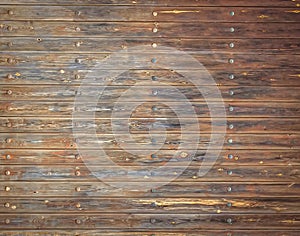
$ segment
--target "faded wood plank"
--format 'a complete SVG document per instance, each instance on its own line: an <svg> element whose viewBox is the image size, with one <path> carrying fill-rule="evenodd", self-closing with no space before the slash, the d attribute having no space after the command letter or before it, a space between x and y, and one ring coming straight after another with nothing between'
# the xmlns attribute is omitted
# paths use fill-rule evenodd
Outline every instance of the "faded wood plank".
<svg viewBox="0 0 300 236"><path fill-rule="evenodd" d="M295 1L277 0L276 1L272 0L266 0L262 1L256 0L249 1L239 0L225 0L227 1L219 0L212 1L204 0L166 0L162 1L158 0L148 0L138 1L132 2L132 0L79 0L73 1L75 0L45 0L41 2L38 0L2 0L1 5L34 5L80 5L111 5L109 6L118 5L135 5L140 6L138 5L163 6L213 6L217 7L224 6L252 6L275 7L294 7L299 2Z"/></svg>
<svg viewBox="0 0 300 236"><path fill-rule="evenodd" d="M191 21L200 22L232 22L230 21L240 22L300 22L300 17L298 14L297 7L289 8L258 8L234 7L235 16L231 16L227 7L210 8L197 6L193 7L163 7L120 6L110 6L82 6L78 7L74 6L5 6L0 6L0 20L17 20L60 21L99 21L103 22L110 21L136 21L151 22L155 21L162 22L167 21L174 22ZM157 13L157 15L153 15L153 11Z"/></svg>
<svg viewBox="0 0 300 236"><path fill-rule="evenodd" d="M0 225L2 229L28 229L32 228L37 229L43 228L44 229L57 229L61 228L66 229L121 229L146 229L148 230L153 228L158 229L206 229L224 229L224 227L231 229L243 229L255 227L257 229L268 229L271 227L274 229L281 229L285 228L290 229L297 229L299 226L299 214L246 214L241 215L227 214L167 214L169 215L161 214L94 214L78 215L78 213L70 215L54 214L49 215L45 214L35 214L18 215L14 214L6 215L0 215ZM6 225L5 220L6 218L10 219L10 223ZM227 222L230 217L232 223Z"/></svg>
<svg viewBox="0 0 300 236"><path fill-rule="evenodd" d="M199 137L199 142L195 142L195 137L191 136L182 138L180 134L168 134L165 140L163 140L161 135L157 134L150 135L148 134L135 134L133 140L127 140L127 136L120 134L98 134L94 137L87 133L80 135L80 149L99 149L99 145L105 149L121 149L119 142L126 146L127 150L134 150L138 148L144 150L168 149L193 150L197 147L200 149L207 149L209 144L216 149L216 140L210 142L210 134L201 134ZM23 133L1 133L0 148L6 149L9 148L16 149L20 148L43 149L76 149L76 141L72 134L60 133L55 134L51 133L45 134L40 134L32 133L30 135ZM234 149L299 149L300 145L300 135L296 134L275 134L271 135L265 134L229 134L224 137L226 141L223 146L223 147L231 150Z"/></svg>
<svg viewBox="0 0 300 236"><path fill-rule="evenodd" d="M127 182L133 179L136 182L149 183L149 181L154 182L169 181L173 178L177 181L188 182L192 180L199 181L210 181L214 182L233 181L261 181L278 182L289 181L298 182L300 175L300 166L245 166L215 166L211 167L203 166L204 169L210 170L204 177L197 177L200 166L190 166L185 169L180 176L176 177L182 171L181 167L172 166L161 169L156 168L154 172L151 167L137 167L131 166L127 168L123 168L114 166L110 167L105 165L105 168L93 164L93 170L97 169L97 177L84 165L77 165L76 167L64 166L40 166L24 166L20 165L16 166L12 166L8 165L4 166L0 166L1 180L4 181L49 181L53 180L60 181L97 181L99 177L103 181L108 181L117 182L120 184ZM9 171L10 175L6 175L7 171Z"/></svg>
<svg viewBox="0 0 300 236"><path fill-rule="evenodd" d="M214 39L219 38L230 38L234 39L245 38L300 38L300 27L298 23L223 23L207 23L203 24L191 23L158 23L158 25L151 23L133 23L117 22L113 23L89 22L56 22L8 21L3 21L0 25L0 36L21 36L50 37L120 37L125 38L132 37L150 37L191 38L201 38L205 39L210 38ZM157 27L157 32L153 32L153 27ZM232 32L231 27L234 27L234 32Z"/></svg>
<svg viewBox="0 0 300 236"><path fill-rule="evenodd" d="M120 38L111 38L108 40L105 38L95 38L91 37L85 38L78 38L74 37L70 38L53 38L45 37L41 38L23 37L0 37L0 49L3 51L46 51L59 52L63 51L67 53L77 53L88 52L109 53L121 50L123 48L128 48L136 46L141 46L152 45L152 43L156 43L156 47L161 51L165 50L160 46L171 47L185 51L191 54L210 50L217 53L221 52L254 54L259 53L271 53L278 54L282 53L299 54L299 38L292 38L250 39L208 39L210 40L198 39L172 38L161 38L157 37L147 38L128 38L124 39ZM231 42L235 44L230 46Z"/></svg>
<svg viewBox="0 0 300 236"><path fill-rule="evenodd" d="M32 84L33 85L55 84L60 85L79 85L84 81L88 84L98 84L97 80L93 81L87 81L89 70L74 70L69 68L61 69L50 68L48 69L38 69L40 68L30 69L24 68L20 69L16 68L8 67L1 71L0 72L0 84L7 85L9 84L22 85ZM212 70L208 71L211 76L218 85L235 86L294 86L299 84L300 71L296 69L283 70L279 69L269 70L233 70ZM99 72L99 77L102 81L107 82L108 86L113 85L134 85L138 82L142 82L146 86L153 86L155 81L159 86L161 82L166 85L172 86L193 85L191 81L183 75L189 72L181 70L176 71L166 70L129 70L122 73L118 76L114 78L107 76L105 80L100 76L102 72ZM204 86L210 83L203 81L200 83ZM202 73L201 69L198 73ZM191 71L191 73L195 73L195 71Z"/></svg>
<svg viewBox="0 0 300 236"><path fill-rule="evenodd" d="M193 182L172 182L158 188L150 190L146 189L144 191L140 189L135 191L131 191L124 189L116 188L100 181L94 182L71 182L54 182L52 179L51 182L43 182L39 181L35 182L19 181L0 181L0 191L2 196L8 197L12 198L16 196L21 197L61 197L70 196L89 199L93 197L149 197L153 198L160 197L179 197L193 197L197 198L202 197L234 197L238 198L243 197L245 198L266 197L281 199L279 198L299 198L299 190L300 184L294 181L284 182L236 182L232 181L224 183L225 182L212 182L196 181L193 178ZM10 187L10 191L5 191L6 187Z"/></svg>
<svg viewBox="0 0 300 236"><path fill-rule="evenodd" d="M153 69L162 68L178 70L202 69L201 64L208 70L222 69L239 70L251 70L253 67L259 70L266 69L275 69L282 68L299 69L300 61L300 55L289 54L291 55L278 54L275 58L273 54L227 54L225 53L217 54L210 51L203 54L194 54L193 58L199 60L199 65L195 63L191 64L186 62L186 58L170 53L155 51L151 46L147 46L138 53L140 54L135 54L130 57L126 53L119 52L118 57L114 56L115 63L118 63L120 72L130 70L134 65L136 69ZM26 54L18 52L0 52L0 67L11 67L19 69L24 68L38 67L42 69L49 68L87 69L100 72L111 70L116 68L112 61L109 61L110 54L87 54L47 53L34 53ZM96 67L102 62L100 69ZM230 62L231 58L235 61ZM156 58L153 64L153 58ZM202 74L203 77L208 74ZM107 62L105 65L103 62ZM96 78L99 80L102 78Z"/></svg>
<svg viewBox="0 0 300 236"><path fill-rule="evenodd" d="M112 161L118 165L127 166L135 165L138 166L157 166L168 161L170 165L172 161L175 166L182 163L191 162L191 165L206 165L202 162L205 154L205 150L199 150L195 152L194 158L191 151L163 150L159 150L155 152L155 156L147 155L141 149L139 155L135 155L122 150L105 150L106 154ZM252 165L254 164L262 166L269 165L283 166L300 165L300 154L298 150L251 150L251 153L247 150L223 150L214 164L219 165ZM53 165L62 164L72 166L83 164L82 156L79 154L77 150L39 150L17 149L7 149L3 150L0 150L0 161L1 165L12 165L16 164L31 165ZM91 151L92 155L85 154L83 158L91 159L97 157L97 151Z"/></svg>
<svg viewBox="0 0 300 236"><path fill-rule="evenodd" d="M0 100L5 101L20 101L24 100L29 101L33 100L48 101L67 101L71 102L80 101L93 101L101 95L101 101L115 103L140 102L141 105L144 102L152 102L153 106L159 103L176 101L185 103L190 102L219 102L221 107L223 101L245 101L249 102L264 101L273 101L298 102L300 99L300 86L288 87L279 87L261 86L257 87L249 86L242 86L238 87L228 86L220 86L219 89L222 97L216 93L216 86L208 86L202 89L202 91L194 86L182 86L178 87L162 85L154 85L150 87L141 85L132 87L130 86L109 86L105 87L101 85L97 86L88 85L84 86L38 86L33 86L27 85L21 86L7 85L1 87L0 94ZM122 95L122 102L118 101ZM80 109L80 105L75 104ZM184 95L184 97L178 95Z"/></svg>
<svg viewBox="0 0 300 236"><path fill-rule="evenodd" d="M258 117L262 118L263 117L279 117L283 118L300 117L300 103L282 102L264 102L263 104L259 102L241 102L232 101L228 102L223 102L227 112L227 118L249 117L253 118ZM39 101L15 101L9 100L11 101L4 101L0 102L0 116L9 117L19 116L24 117L32 116L47 117L71 117L74 110L74 104L66 102L51 102L47 101L43 102ZM150 101L143 104L138 103L134 103L138 108L132 113L132 117L139 118L151 117L156 118L162 117L169 118L174 118L174 112L166 105L161 103L153 105ZM111 117L112 111L119 112L123 110L128 110L130 106L127 104L120 105L120 110L114 107L114 104L107 102L100 102L96 105L89 103L79 104L77 112L82 112L85 114L89 112L95 112L96 117L102 118ZM207 104L202 102L195 102L191 104L195 111L195 114L200 117L210 117L210 113ZM174 102L174 106L178 107L178 112L184 117L190 117L190 113L186 109L186 104L182 103Z"/></svg>
<svg viewBox="0 0 300 236"><path fill-rule="evenodd" d="M298 198L279 199L275 198L203 198L199 199L189 198L107 198L80 198L69 197L68 199L56 198L16 198L12 199L4 198L0 198L0 211L2 214L19 213L21 214L31 212L32 214L39 213L57 213L58 211L62 213L76 213L80 214L91 213L153 213L158 214L185 213L192 214L190 213L201 214L205 213L240 214L250 213L263 214L270 214L274 213L278 214L287 213L299 213L300 207Z"/></svg>
<svg viewBox="0 0 300 236"><path fill-rule="evenodd" d="M133 117L129 118L110 118L89 120L85 118L80 119L76 118L38 118L8 117L4 118L0 117L0 132L13 132L62 133L71 133L74 127L85 130L94 130L98 133L113 133L112 126L120 133L144 133L148 133L152 129L151 133L161 133L163 129L168 133L189 133L193 134L208 133L212 133L212 123L211 118L202 118L196 119L192 118L176 118L175 114L173 118L137 118ZM277 119L261 118L259 120L255 118L245 118L241 119L227 118L226 120L228 124L226 132L229 134L248 133L300 133L300 122L299 118L293 118L285 119L281 118ZM224 132L224 119L214 119L215 125L213 132ZM149 114L145 114L145 116L149 116ZM123 126L125 122L127 126Z"/></svg>

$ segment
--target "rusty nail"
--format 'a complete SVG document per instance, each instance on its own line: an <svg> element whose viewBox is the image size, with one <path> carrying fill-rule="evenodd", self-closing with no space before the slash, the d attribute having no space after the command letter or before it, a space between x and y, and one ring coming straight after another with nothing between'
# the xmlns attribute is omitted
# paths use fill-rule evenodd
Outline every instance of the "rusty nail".
<svg viewBox="0 0 300 236"><path fill-rule="evenodd" d="M80 208L81 206L80 202L79 204L78 202L76 205L76 208Z"/></svg>
<svg viewBox="0 0 300 236"><path fill-rule="evenodd" d="M7 74L7 78L9 79L13 79L14 78L12 74Z"/></svg>
<svg viewBox="0 0 300 236"><path fill-rule="evenodd" d="M11 58L8 58L7 61L9 64L13 63L15 61Z"/></svg>

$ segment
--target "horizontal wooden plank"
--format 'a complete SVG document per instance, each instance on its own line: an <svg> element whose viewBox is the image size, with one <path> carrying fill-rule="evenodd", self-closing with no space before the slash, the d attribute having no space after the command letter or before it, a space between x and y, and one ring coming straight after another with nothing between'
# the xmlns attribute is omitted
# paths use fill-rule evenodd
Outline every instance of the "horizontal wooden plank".
<svg viewBox="0 0 300 236"><path fill-rule="evenodd" d="M163 129L168 133L189 133L193 134L210 133L212 132L212 123L211 118L201 118L197 119L193 118L177 118L174 114L174 118L137 118L133 117L129 118L121 118L112 116L112 118L89 120L85 118L80 119L76 118L30 118L12 117L0 118L0 132L18 132L57 133L71 133L74 127L85 131L90 130L90 131L94 130L98 133L128 133L128 130L131 134L148 133L150 129L152 133L161 133ZM300 133L300 122L299 118L293 118L285 119L281 118L277 119L261 118L259 120L255 118L247 118L239 119L229 118L226 119L228 124L226 132L229 134L244 133ZM213 132L224 132L224 119L214 119L214 127ZM112 126L117 130L113 132ZM145 114L145 116L149 116L149 114Z"/></svg>
<svg viewBox="0 0 300 236"><path fill-rule="evenodd" d="M195 6L193 7L166 7L124 6L82 6L78 7L74 6L49 6L45 7L39 6L2 6L0 9L0 20L16 20L63 21L99 21L103 22L110 21L137 21L150 22L154 21L162 22L166 21L175 22L185 21L208 22L232 22L230 21L241 22L300 22L300 17L297 8L258 8L234 7L234 16L230 15L230 12L227 7L212 8ZM158 14L153 14L154 11Z"/></svg>
<svg viewBox="0 0 300 236"><path fill-rule="evenodd" d="M115 163L119 165L126 166L136 165L137 166L156 166L166 162L176 165L183 163L191 162L192 165L206 165L202 162L206 151L200 150L196 151L194 157L191 156L193 152L189 151L165 150L158 150L154 156L145 153L144 150L140 150L139 155L136 149L134 154L121 150L106 150L106 155ZM251 153L247 150L223 150L220 154L215 163L217 165L262 165L260 166L269 165L283 166L300 165L300 154L298 150L251 150ZM1 165L11 165L15 164L32 165L36 165L40 164L45 165L55 165L60 164L73 166L76 165L84 164L82 157L77 150L39 150L17 149L2 149L0 152L0 161ZM84 157L90 159L96 156L98 151L91 151L92 155L85 154Z"/></svg>
<svg viewBox="0 0 300 236"><path fill-rule="evenodd" d="M213 166L212 168L209 166L203 166L203 170L209 170L205 176L201 177L197 177L200 167L199 165L187 167L184 171L181 166L171 166L160 169L158 168L154 169L150 167L138 167L132 166L125 168L118 166L101 166L94 165L89 167L98 174L96 178L85 165L71 166L44 166L40 165L36 166L29 166L15 165L13 166L8 165L4 166L0 166L1 180L4 181L25 181L50 181L54 180L61 181L97 181L99 177L100 181L118 182L119 186L123 183L130 181L139 182L146 184L155 182L170 181L176 177L176 181L188 182L192 180L196 181L210 181L214 182L235 181L267 181L274 182L293 181L298 182L300 175L300 166L225 166ZM181 175L177 177L176 176L183 171ZM9 175L7 175L7 171L9 171Z"/></svg>
<svg viewBox="0 0 300 236"><path fill-rule="evenodd" d="M267 39L211 39L207 40L201 39L154 38L129 38L125 39L119 38L110 38L110 40L103 38L78 38L74 37L70 38L53 38L45 37L41 38L23 37L0 37L0 49L3 51L48 51L59 52L63 51L67 53L77 53L88 52L109 53L121 50L123 48L128 48L136 46L140 46L151 45L155 42L155 47L161 51L165 51L163 47L173 47L187 52L191 54L199 52L204 52L210 50L213 52L242 53L250 54L261 53L271 53L278 54L282 53L299 54L299 38L287 38L279 39L275 38Z"/></svg>
<svg viewBox="0 0 300 236"><path fill-rule="evenodd" d="M220 54L209 52L194 54L193 57L199 61L199 64L195 63L188 63L186 57L182 57L177 54L155 51L149 46L142 49L139 54L131 54L130 58L128 54L118 53L118 58L114 55L112 60L107 60L111 54L79 54L53 53L34 53L26 54L19 52L0 53L0 67L4 68L11 67L20 69L23 68L40 67L41 69L48 68L67 68L80 70L81 69L88 69L94 71L104 72L115 68L118 63L120 72L125 71L134 67L137 69L149 69L164 68L176 70L181 69L185 70L196 69L203 69L202 65L208 70L222 69L231 70L250 70L254 68L258 70L267 69L275 69L282 68L299 69L300 55L289 54L291 55L278 54L275 58L273 54L228 54L224 53ZM150 50L147 52L143 54L143 50ZM99 81L104 80L100 76ZM207 73L201 76L207 76ZM153 57L155 61L153 64Z"/></svg>
<svg viewBox="0 0 300 236"><path fill-rule="evenodd" d="M151 231L143 230L144 231L136 230L134 232L121 230L123 232L112 231L114 232L107 232L107 230L90 230L92 229L82 230L78 229L74 230L41 230L43 229L37 230L38 229L32 230L26 230L22 229L22 232L26 234L33 234L37 236L42 236L54 234L61 235L73 235L77 234L85 236L90 236L91 234L97 236L134 236L138 235L149 236L153 236L154 233L165 236L183 236L187 235L192 236L205 236L208 234L212 236L216 236L230 234L237 236L264 236L269 234L275 236L289 235L290 236L298 236L300 232L299 230L294 230L286 229L282 230L278 229L274 231L275 230L231 230L194 230L196 229L190 230L186 230L182 231L172 229L168 231L162 230L151 229ZM11 236L19 236L20 231L16 230L3 230L1 231L4 235Z"/></svg>
<svg viewBox="0 0 300 236"><path fill-rule="evenodd" d="M300 103L280 102L251 102L241 102L232 101L228 102L223 102L227 113L227 118L249 117L253 118L258 117L262 118L263 117L279 117L283 118L300 117ZM0 102L0 116L9 117L19 116L22 117L32 116L45 117L71 117L74 110L74 104L66 102L32 101L15 101L9 100ZM159 117L171 118L175 116L174 111L166 104L160 103L154 104L151 102L146 102L142 104L139 102L133 104L139 108L132 112L132 117L139 118L144 118L146 114L150 114L146 117L160 118ZM95 112L95 116L100 118L111 117L112 111L116 112L120 112L123 110L127 110L130 108L129 104L119 104L120 110L115 107L113 103L105 102L100 101L96 106L91 103L78 104L78 112L82 112L83 114L87 114L90 112ZM200 117L210 117L211 115L206 103L202 102L196 102L191 104L195 111L195 114ZM178 107L177 111L184 117L191 117L191 114L187 111L185 103L169 102L174 106Z"/></svg>
<svg viewBox="0 0 300 236"><path fill-rule="evenodd" d="M211 38L215 39L220 38L230 38L234 39L245 38L300 38L300 27L298 23L239 23L207 23L203 24L199 23L138 23L118 22L112 23L90 22L49 22L27 21L2 21L0 25L0 36L33 36L38 38L45 37L119 37L125 38L130 37L156 37L187 38ZM158 28L156 32L152 32L154 28Z"/></svg>
<svg viewBox="0 0 300 236"><path fill-rule="evenodd" d="M97 80L93 81L88 80L89 76L89 70L75 70L71 68L57 69L54 68L44 69L35 68L33 69L8 67L0 71L0 84L6 85L10 84L21 85L38 85L54 84L61 85L79 85L84 81L88 84L98 84ZM296 69L292 69L284 70L280 69L268 70L237 70L229 68L226 70L212 70L208 71L211 76L217 85L238 86L291 86L293 87L299 84L300 71ZM182 69L174 71L168 70L129 70L116 77L108 77L103 81L108 83L108 85L134 85L138 82L142 82L146 86L153 86L155 81L159 85L162 83L166 85L172 86L193 85L191 81L183 75L190 72ZM208 85L210 80L201 81L201 86ZM201 70L197 73L204 73ZM195 73L195 71L191 71L191 73ZM102 75L100 71L98 75Z"/></svg>
<svg viewBox="0 0 300 236"><path fill-rule="evenodd" d="M129 150L137 150L135 149L149 150L168 149L193 150L198 147L200 149L207 149L209 144L214 148L223 148L216 145L218 140L214 140L210 143L210 134L203 134L199 135L199 142L196 142L195 136L191 135L187 137L180 134L167 134L165 141L161 135L162 134L135 134L132 140L128 140L128 136L121 134L101 134L93 135L86 133L87 134L77 135L77 142L80 143L80 149L99 149L99 147L106 149L121 149L120 143ZM11 148L16 149L20 148L43 149L75 149L77 144L73 134L60 133L54 134L55 133L41 134L31 133L31 135L24 133L2 133L0 141L0 148L6 149ZM229 134L225 136L224 148L229 149L299 149L300 145L300 134L275 134L271 135L265 134ZM222 137L216 135L213 137Z"/></svg>
<svg viewBox="0 0 300 236"><path fill-rule="evenodd" d="M250 229L254 227L257 229L268 229L271 227L274 229L280 229L284 228L291 229L296 229L300 226L298 214L277 214L279 215L269 214L260 215L254 214L245 214L241 215L227 214L216 214L212 215L202 214L132 214L93 214L79 215L78 213L70 215L54 214L49 215L43 214L33 214L19 215L21 214L0 215L0 225L2 229L28 229L32 228L39 229L41 228L46 229L58 228L69 229L75 229L79 228L84 229L95 229L99 228L106 229L146 229L148 230L153 228L160 229L224 229L224 227L231 229ZM5 223L7 218L10 220L9 224Z"/></svg>
<svg viewBox="0 0 300 236"><path fill-rule="evenodd" d="M264 101L273 101L298 102L300 99L300 86L288 87L252 86L241 86L237 87L231 86L213 86L201 87L201 90L193 86L182 86L178 87L163 85L154 85L150 87L141 85L137 86L109 86L105 87L101 85L99 86L90 85L82 86L32 86L28 85L20 86L7 85L1 87L0 100L5 101L19 101L24 100L29 101L33 100L48 101L67 101L71 102L98 101L94 98L101 98L102 101L114 103L140 102L141 105L144 102L152 102L153 106L160 103L176 101L185 103L185 105L189 102L219 102L221 107L223 101L245 101L249 102ZM76 107L80 108L81 105L76 103ZM219 90L220 94L215 92Z"/></svg>
<svg viewBox="0 0 300 236"><path fill-rule="evenodd" d="M276 7L294 7L299 2L293 1L279 0L273 1L275 0L263 0L265 1L253 0L248 2L243 0L229 0L225 1L221 0L210 1L206 0L166 0L162 1L158 0L145 0L141 1L123 0L87 0L45 0L41 2L38 0L2 0L0 5L16 5L14 4L21 5L111 5L109 6L116 5L148 5L153 6L151 5L158 6L213 6L217 7L224 6L258 6L271 7L269 6Z"/></svg>
<svg viewBox="0 0 300 236"><path fill-rule="evenodd" d="M12 199L6 198L0 198L0 211L2 214L19 213L21 214L31 212L32 214L39 213L57 213L58 211L62 213L76 213L80 214L93 213L142 213L169 214L174 213L199 214L206 213L213 214L217 213L243 214L251 213L262 214L274 213L278 214L283 213L298 213L300 209L299 198L276 199L278 198L252 198L248 199L240 198L203 198L199 199L189 198L107 198L80 198L69 197L68 199L58 198L27 198L16 198Z"/></svg>
<svg viewBox="0 0 300 236"><path fill-rule="evenodd" d="M43 182L39 181L35 182L29 181L0 181L0 190L1 196L12 198L16 196L21 197L63 197L70 196L89 199L93 197L149 197L153 198L158 197L176 197L180 198L185 197L193 197L197 198L202 197L228 197L226 198L235 197L239 198L241 197L248 198L257 197L284 198L299 198L299 190L300 184L294 181L284 182L244 182L236 182L232 181L226 182L212 182L196 181L193 178L193 182L181 182L175 181L151 190L151 191L146 188L144 190L140 189L132 191L126 189L116 188L112 186L108 183L104 183L100 181L96 182L57 182L53 182L53 178L50 182Z"/></svg>

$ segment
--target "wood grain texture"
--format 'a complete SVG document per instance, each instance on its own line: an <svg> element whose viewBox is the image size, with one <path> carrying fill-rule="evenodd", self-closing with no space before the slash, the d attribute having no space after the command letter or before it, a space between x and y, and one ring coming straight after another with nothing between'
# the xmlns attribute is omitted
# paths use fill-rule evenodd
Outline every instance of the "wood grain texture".
<svg viewBox="0 0 300 236"><path fill-rule="evenodd" d="M120 37L124 38L135 37L150 37L189 38L216 39L220 38L235 39L258 38L299 38L300 36L299 30L300 26L296 22L292 23L237 23L207 23L203 24L195 23L170 23L164 22L156 24L152 23L104 22L49 22L27 21L2 21L0 25L0 36L34 36L38 38L45 37L93 37ZM153 27L157 27L157 32L153 32ZM231 27L234 27L234 32L231 32Z"/></svg>

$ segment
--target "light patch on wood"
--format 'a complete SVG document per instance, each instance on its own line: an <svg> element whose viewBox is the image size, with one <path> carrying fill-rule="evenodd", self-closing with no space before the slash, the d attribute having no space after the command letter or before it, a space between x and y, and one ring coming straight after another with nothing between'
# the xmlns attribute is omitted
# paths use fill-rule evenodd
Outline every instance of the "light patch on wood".
<svg viewBox="0 0 300 236"><path fill-rule="evenodd" d="M159 13L176 14L184 13L188 13L201 12L198 10L172 10L170 11L159 11Z"/></svg>
<svg viewBox="0 0 300 236"><path fill-rule="evenodd" d="M268 18L270 16L265 15L261 15L257 17L260 19Z"/></svg>
<svg viewBox="0 0 300 236"><path fill-rule="evenodd" d="M157 199L159 200L155 200L156 205L162 207L178 205L182 204L187 205L198 205L196 204L211 206L222 204L224 204L224 201L220 200L192 200L188 201L185 199L179 199L165 200L161 200ZM140 199L138 200L133 200L136 202L144 204L150 204L154 201L150 199Z"/></svg>
<svg viewBox="0 0 300 236"><path fill-rule="evenodd" d="M299 12L300 14L300 10L294 10L292 11L285 11L285 12L298 14ZM297 5L298 5L298 4L297 3Z"/></svg>
<svg viewBox="0 0 300 236"><path fill-rule="evenodd" d="M279 222L292 224L299 222L300 222L300 221L294 220L284 220Z"/></svg>

